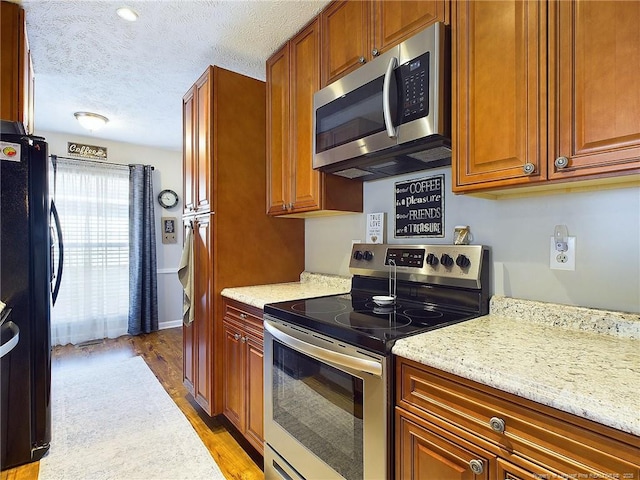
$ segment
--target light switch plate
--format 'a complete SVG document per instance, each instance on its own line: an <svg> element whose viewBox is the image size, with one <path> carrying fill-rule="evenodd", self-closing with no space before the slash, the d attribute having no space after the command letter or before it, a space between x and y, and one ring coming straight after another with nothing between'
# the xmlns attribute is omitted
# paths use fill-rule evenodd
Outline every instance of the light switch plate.
<svg viewBox="0 0 640 480"><path fill-rule="evenodd" d="M567 251L563 252L557 251L555 247L555 239L552 235L550 238L550 269L559 270L575 271L576 243L576 237L567 236Z"/></svg>

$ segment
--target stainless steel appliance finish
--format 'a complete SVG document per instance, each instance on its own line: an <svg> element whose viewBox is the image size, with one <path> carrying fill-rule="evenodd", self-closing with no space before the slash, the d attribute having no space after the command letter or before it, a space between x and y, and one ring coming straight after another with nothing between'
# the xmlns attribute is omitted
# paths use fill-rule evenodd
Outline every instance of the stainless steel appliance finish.
<svg viewBox="0 0 640 480"><path fill-rule="evenodd" d="M264 360L267 374L265 384L265 417L271 420L265 422L265 478L296 478L301 479L322 478L371 479L384 477L388 467L386 453L389 434L386 416L388 397L387 386L388 357L371 353L265 315Z"/></svg>
<svg viewBox="0 0 640 480"><path fill-rule="evenodd" d="M446 87L448 79L448 63L446 59L445 25L436 23L337 81L314 94L314 119L313 168L349 178L368 180L451 164L449 91Z"/></svg>
<svg viewBox="0 0 640 480"><path fill-rule="evenodd" d="M353 275L351 293L268 304L264 308L265 478L270 479L360 479L392 478L393 458L392 436L393 432L391 348L397 339L443 327L488 313L489 248L476 245L386 245L354 244L349 268ZM391 305L377 305L375 297L395 295Z"/></svg>

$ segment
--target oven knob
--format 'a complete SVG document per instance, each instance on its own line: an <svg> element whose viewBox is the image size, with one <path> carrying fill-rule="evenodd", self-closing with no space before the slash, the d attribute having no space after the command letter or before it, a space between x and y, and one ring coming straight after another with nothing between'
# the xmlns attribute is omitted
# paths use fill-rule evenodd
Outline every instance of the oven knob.
<svg viewBox="0 0 640 480"><path fill-rule="evenodd" d="M363 259L363 255L361 251L357 250L359 251L355 251L353 255L353 259L357 260L361 260Z"/></svg>
<svg viewBox="0 0 640 480"><path fill-rule="evenodd" d="M369 251L364 251L363 256L363 257L365 261L369 261L373 259L373 252Z"/></svg>
<svg viewBox="0 0 640 480"><path fill-rule="evenodd" d="M443 254L440 258L440 262L441 262L443 266L447 267L451 267L452 266L454 262L452 257L447 254Z"/></svg>
<svg viewBox="0 0 640 480"><path fill-rule="evenodd" d="M462 254L461 254L457 256L456 261L456 265L464 269L468 268L470 266L471 262L469 258Z"/></svg>
<svg viewBox="0 0 640 480"><path fill-rule="evenodd" d="M437 256L432 253L429 253L426 258L426 263L431 266L435 266L438 265L439 261L437 257Z"/></svg>

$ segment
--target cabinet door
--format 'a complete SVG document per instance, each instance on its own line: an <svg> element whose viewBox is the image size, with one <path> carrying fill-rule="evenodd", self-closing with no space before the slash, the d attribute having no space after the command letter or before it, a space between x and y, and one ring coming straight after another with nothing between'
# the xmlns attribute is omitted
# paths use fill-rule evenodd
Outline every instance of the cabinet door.
<svg viewBox="0 0 640 480"><path fill-rule="evenodd" d="M194 316L195 338L196 345L194 350L195 372L195 399L206 412L211 415L212 387L212 365L213 321L212 289L213 267L211 260L211 254L213 250L211 228L209 214L198 218L194 223L194 262L195 266L194 283L194 303L191 308L195 308Z"/></svg>
<svg viewBox="0 0 640 480"><path fill-rule="evenodd" d="M489 480L491 471L495 466L495 456L459 439L466 446L440 435L447 432L442 431L438 434L413 421L414 417L396 408L396 478L404 479L473 480ZM471 465L480 470L476 473L472 471Z"/></svg>
<svg viewBox="0 0 640 480"><path fill-rule="evenodd" d="M436 22L449 22L448 14L449 2L444 0L404 0L391 2L384 0L375 0L374 5L374 35L373 48L382 53L408 37Z"/></svg>
<svg viewBox="0 0 640 480"><path fill-rule="evenodd" d="M290 90L289 73L289 42L284 47L267 60L266 66L267 86L267 213L271 215L286 214L290 196L291 182L289 144L289 94Z"/></svg>
<svg viewBox="0 0 640 480"><path fill-rule="evenodd" d="M293 186L292 192L293 212L316 210L320 208L320 190L321 174L312 168L313 128L313 93L319 89L319 43L318 23L317 19L290 41L291 68L290 119L291 160L292 164Z"/></svg>
<svg viewBox="0 0 640 480"><path fill-rule="evenodd" d="M213 76L211 67L198 79L195 85L196 92L195 96L196 102L196 110L195 143L194 147L196 154L196 171L194 189L195 187L195 207L197 211L206 211L213 210L213 206L211 206L211 197L213 180L212 175L212 130L213 126L212 119L213 113L212 106Z"/></svg>
<svg viewBox="0 0 640 480"><path fill-rule="evenodd" d="M248 439L259 452L263 453L264 426L263 403L263 375L263 339L252 335L246 335L246 369L245 373L246 379L246 435Z"/></svg>
<svg viewBox="0 0 640 480"><path fill-rule="evenodd" d="M195 100L195 85L183 96L183 213L187 214L195 211L195 199L194 194L196 178L196 165L195 132L197 120L195 116L196 109Z"/></svg>
<svg viewBox="0 0 640 480"><path fill-rule="evenodd" d="M564 476L543 468L543 467L520 458L516 460L524 466L517 466L512 463L499 458L498 457L497 462L496 478L502 480L534 480L558 478L563 478ZM583 478L587 478L589 477L586 473ZM568 474L566 478L571 478ZM592 478L597 478L597 476L593 476Z"/></svg>
<svg viewBox="0 0 640 480"><path fill-rule="evenodd" d="M357 68L371 58L372 33L370 28L371 20L371 0L340 0L332 3L320 14L322 36L321 75L321 86L323 87Z"/></svg>
<svg viewBox="0 0 640 480"><path fill-rule="evenodd" d="M532 183L546 179L546 3L535 1L525 2L510 0L501 1L454 2L452 6L453 27L452 56L453 93L452 97L453 189L457 193L483 188Z"/></svg>
<svg viewBox="0 0 640 480"><path fill-rule="evenodd" d="M549 175L551 179L576 177L580 175L640 171L640 89L637 82L640 77L640 2L577 1L567 2L561 1L553 4L551 16L556 16L555 27L551 32L557 57L550 59L557 68L552 76L552 100L557 98L558 102L551 111L558 110L554 119L557 136L550 147ZM558 157L566 157L569 164L564 168L556 168L554 160Z"/></svg>
<svg viewBox="0 0 640 480"><path fill-rule="evenodd" d="M243 357L244 347L243 340L244 338L242 330L229 322L223 321L223 347L224 369L223 379L224 391L223 411L226 417L242 432L244 431L244 418L245 414L244 395L244 362Z"/></svg>

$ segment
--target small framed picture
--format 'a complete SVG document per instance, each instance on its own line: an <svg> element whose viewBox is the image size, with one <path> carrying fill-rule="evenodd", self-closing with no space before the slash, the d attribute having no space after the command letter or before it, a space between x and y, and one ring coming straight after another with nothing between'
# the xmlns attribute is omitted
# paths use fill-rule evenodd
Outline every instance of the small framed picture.
<svg viewBox="0 0 640 480"><path fill-rule="evenodd" d="M166 233L175 233L175 225L176 219L172 217L167 217L163 218L163 232Z"/></svg>

